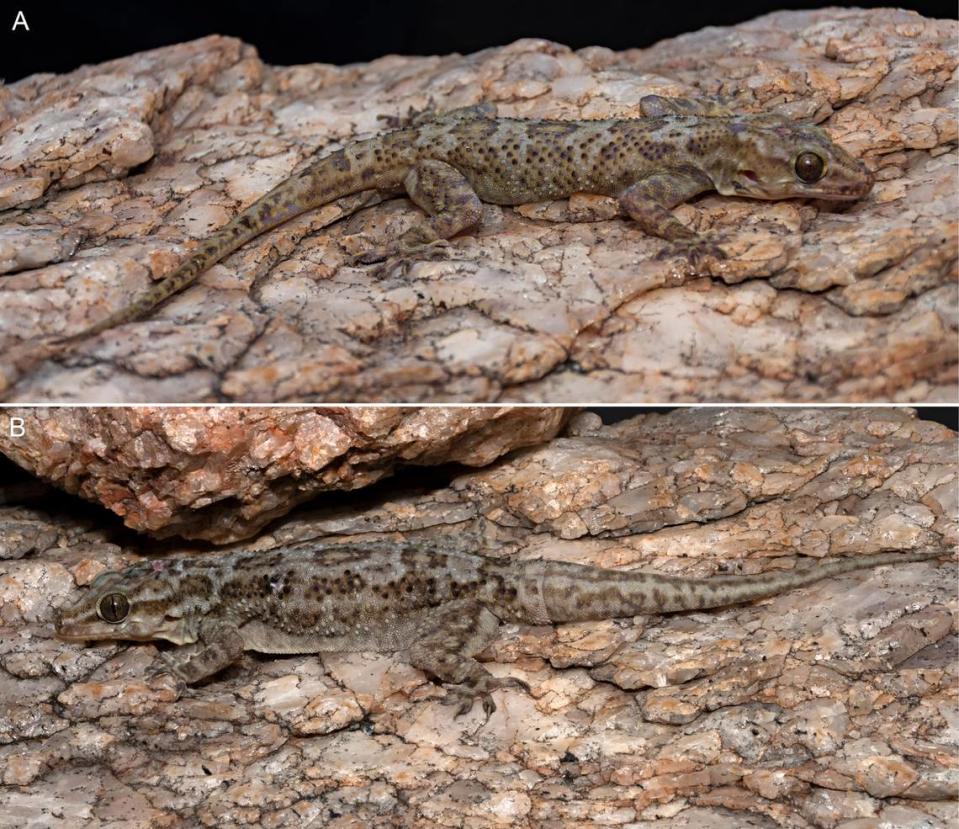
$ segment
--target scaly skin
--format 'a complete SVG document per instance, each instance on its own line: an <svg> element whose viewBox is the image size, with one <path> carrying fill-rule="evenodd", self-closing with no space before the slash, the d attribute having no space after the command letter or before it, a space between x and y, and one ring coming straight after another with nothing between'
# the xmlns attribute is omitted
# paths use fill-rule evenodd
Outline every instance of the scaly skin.
<svg viewBox="0 0 959 829"><path fill-rule="evenodd" d="M349 651L406 651L411 664L442 681L466 712L478 697L489 715L495 708L489 692L501 687L523 685L516 680L496 680L473 658L495 638L500 622L543 624L607 619L645 614L711 608L760 599L857 569L927 560L945 555L937 552L888 553L832 560L801 570L697 579L633 571L615 571L557 561L500 561L419 543L335 545L307 544L266 553L253 552L142 562L124 570L100 574L79 597L56 613L56 635L67 640L167 640L181 646L166 669L185 684L204 680L238 659L244 650L286 654Z"/></svg>
<svg viewBox="0 0 959 829"><path fill-rule="evenodd" d="M624 211L647 232L671 242L688 254L696 267L705 256L724 257L720 249L676 220L669 209L709 189L724 194L766 199L805 197L835 200L855 200L869 193L874 179L866 167L831 141L823 130L774 115L736 115L711 103L647 96L641 100L642 118L627 120L557 121L494 118L491 105L481 105L414 122L411 126L336 151L276 187L211 236L179 267L128 306L58 343L61 347L139 318L194 281L198 275L253 238L305 212L351 194L374 189L388 195L406 191L428 217L396 241L361 257L364 263L410 252L474 226L481 216L481 202L510 205L563 198L580 191L617 197ZM803 182L796 170L797 157L809 152L822 160L822 176Z"/></svg>

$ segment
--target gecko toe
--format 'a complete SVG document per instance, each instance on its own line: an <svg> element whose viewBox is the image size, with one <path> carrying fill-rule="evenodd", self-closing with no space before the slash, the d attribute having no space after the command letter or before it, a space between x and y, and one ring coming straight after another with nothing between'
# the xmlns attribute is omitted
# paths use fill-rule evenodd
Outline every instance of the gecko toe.
<svg viewBox="0 0 959 829"><path fill-rule="evenodd" d="M372 271L372 277L376 280L382 280L395 277L401 278L405 277L408 273L412 263L408 258L393 256L382 262Z"/></svg>
<svg viewBox="0 0 959 829"><path fill-rule="evenodd" d="M531 689L528 683L520 679L513 677L498 678L489 676L475 683L456 685L445 685L447 696L444 701L448 704L454 704L459 703L455 715L456 719L470 712L475 702L480 700L487 719L496 711L497 707L492 696L492 691L503 690L518 690L531 695Z"/></svg>
<svg viewBox="0 0 959 829"><path fill-rule="evenodd" d="M488 720L495 711L497 707L490 693L484 692L475 694L465 690L456 694L456 698L462 698L454 713L454 719L458 719L469 714L472 710L477 700L480 701L485 715L485 720Z"/></svg>
<svg viewBox="0 0 959 829"><path fill-rule="evenodd" d="M186 692L187 684L181 677L177 676L173 669L167 665L164 659L164 663L151 669L147 674L146 678L146 685L152 689L163 688L172 688L177 700Z"/></svg>
<svg viewBox="0 0 959 829"><path fill-rule="evenodd" d="M526 682L518 678L512 677L498 679L493 679L490 684L491 688L504 690L508 689L521 691L532 696L531 686Z"/></svg>
<svg viewBox="0 0 959 829"><path fill-rule="evenodd" d="M373 272L374 278L379 279L389 276L405 276L413 264L422 261L441 261L448 258L449 243L444 240L436 240L424 243L397 243L367 251L354 257L349 264L372 265L380 265Z"/></svg>
<svg viewBox="0 0 959 829"><path fill-rule="evenodd" d="M482 696L482 705L487 721L496 710L496 705L492 697L488 692Z"/></svg>
<svg viewBox="0 0 959 829"><path fill-rule="evenodd" d="M451 705L456 704L456 708L454 714L454 719L458 719L470 713L476 700L476 696L464 688L455 686L446 686L447 696L443 702Z"/></svg>
<svg viewBox="0 0 959 829"><path fill-rule="evenodd" d="M353 266L358 265L371 265L383 262L390 257L391 253L390 249L384 246L368 250L356 255L349 260L349 264Z"/></svg>

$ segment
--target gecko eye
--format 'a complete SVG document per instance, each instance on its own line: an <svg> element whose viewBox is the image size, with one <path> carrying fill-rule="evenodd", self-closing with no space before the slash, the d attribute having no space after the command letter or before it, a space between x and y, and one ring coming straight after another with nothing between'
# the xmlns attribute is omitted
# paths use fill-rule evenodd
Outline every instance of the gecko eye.
<svg viewBox="0 0 959 829"><path fill-rule="evenodd" d="M120 593L110 593L103 597L98 603L97 608L98 615L104 620L111 623L118 623L125 619L129 611L129 603L126 597Z"/></svg>
<svg viewBox="0 0 959 829"><path fill-rule="evenodd" d="M823 159L815 153L806 151L800 154L797 158L795 164L795 170L798 177L803 181L807 183L813 183L821 179L825 170L825 165Z"/></svg>

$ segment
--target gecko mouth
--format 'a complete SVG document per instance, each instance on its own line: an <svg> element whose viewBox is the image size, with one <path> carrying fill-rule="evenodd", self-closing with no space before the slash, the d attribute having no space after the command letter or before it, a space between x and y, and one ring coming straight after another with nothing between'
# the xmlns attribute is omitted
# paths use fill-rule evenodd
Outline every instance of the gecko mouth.
<svg viewBox="0 0 959 829"><path fill-rule="evenodd" d="M828 188L821 188L818 193L811 194L811 197L828 201L852 201L860 199L866 196L872 188L872 181L867 182L854 182L843 184L834 184Z"/></svg>
<svg viewBox="0 0 959 829"><path fill-rule="evenodd" d="M819 192L813 197L825 200L840 201L849 201L861 199L871 191L875 183L875 174L861 163L854 166L848 175L837 175L830 181L820 183Z"/></svg>
<svg viewBox="0 0 959 829"><path fill-rule="evenodd" d="M768 192L766 186L760 181L760 177L756 171L749 169L740 169L732 182L733 189L739 194L761 199L772 198L777 197Z"/></svg>
<svg viewBox="0 0 959 829"><path fill-rule="evenodd" d="M90 641L96 638L93 634L87 635L80 629L74 628L70 629L66 629L60 625L55 625L55 634L56 638L65 641Z"/></svg>
<svg viewBox="0 0 959 829"><path fill-rule="evenodd" d="M737 192L744 193L754 193L759 183L759 178L755 171L751 170L739 170L733 181L733 186Z"/></svg>

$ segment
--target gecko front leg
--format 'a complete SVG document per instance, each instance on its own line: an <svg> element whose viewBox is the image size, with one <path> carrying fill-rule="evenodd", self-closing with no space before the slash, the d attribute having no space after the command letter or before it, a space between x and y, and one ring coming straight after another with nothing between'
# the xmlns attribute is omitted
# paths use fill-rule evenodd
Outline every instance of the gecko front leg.
<svg viewBox="0 0 959 829"><path fill-rule="evenodd" d="M513 678L501 679L494 677L473 658L495 638L500 622L494 614L478 602L464 599L450 602L431 614L418 641L409 650L410 664L435 677L443 683L452 702L459 702L456 717L468 713L475 701L480 698L487 718L497 709L490 692L504 688L518 688L529 692L529 686L523 681Z"/></svg>
<svg viewBox="0 0 959 829"><path fill-rule="evenodd" d="M652 94L643 97L640 101L640 111L643 117L658 117L668 115L688 115L708 117L726 117L735 115L733 111L720 102L706 99L694 99L678 97L668 97Z"/></svg>
<svg viewBox="0 0 959 829"><path fill-rule="evenodd" d="M716 244L701 236L677 220L669 210L703 192L713 189L713 184L706 174L696 169L682 169L665 171L652 174L630 185L619 195L619 202L624 211L648 233L669 241L683 252L697 271L701 268L706 257L725 259L726 255Z"/></svg>
<svg viewBox="0 0 959 829"><path fill-rule="evenodd" d="M161 654L163 666L154 671L153 677L166 673L170 674L182 684L194 684L215 674L238 660L243 653L243 639L234 625L221 622L205 622L200 624L198 643L181 647L169 654ZM182 685L177 689L182 693Z"/></svg>
<svg viewBox="0 0 959 829"><path fill-rule="evenodd" d="M488 119L496 117L497 113L496 103L486 101L475 104L456 108L439 114L434 110L426 110L416 115L411 121L411 125L420 126L427 123L446 120L480 118Z"/></svg>

